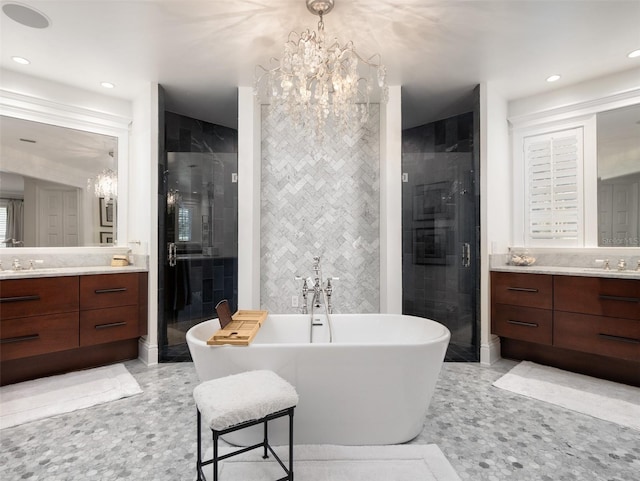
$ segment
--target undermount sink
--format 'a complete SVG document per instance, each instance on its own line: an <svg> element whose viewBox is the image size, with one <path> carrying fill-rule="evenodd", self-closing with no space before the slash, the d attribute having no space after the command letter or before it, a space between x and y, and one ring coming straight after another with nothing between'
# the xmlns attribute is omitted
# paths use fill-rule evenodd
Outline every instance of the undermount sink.
<svg viewBox="0 0 640 481"><path fill-rule="evenodd" d="M28 274L40 272L50 272L59 270L59 268L40 268L28 269L30 268L22 269L9 269L5 268L0 271L0 273L23 274L21 273Z"/></svg>
<svg viewBox="0 0 640 481"><path fill-rule="evenodd" d="M638 271L631 269L622 270L612 269L607 270L601 267L588 267L581 269L585 272L599 272L611 274L622 275L640 275L640 271Z"/></svg>

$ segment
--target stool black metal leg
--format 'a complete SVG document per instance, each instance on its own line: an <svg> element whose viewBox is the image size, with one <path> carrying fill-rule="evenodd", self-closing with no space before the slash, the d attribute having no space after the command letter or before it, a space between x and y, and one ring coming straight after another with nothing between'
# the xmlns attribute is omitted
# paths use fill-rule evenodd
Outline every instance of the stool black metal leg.
<svg viewBox="0 0 640 481"><path fill-rule="evenodd" d="M293 466L293 415L294 411L293 407L289 409L289 481L294 481Z"/></svg>
<svg viewBox="0 0 640 481"><path fill-rule="evenodd" d="M268 457L268 450L267 452L268 444L268 426L267 421L265 418L264 425L264 441L263 439L264 450L263 459L267 459Z"/></svg>
<svg viewBox="0 0 640 481"><path fill-rule="evenodd" d="M218 440L219 436L218 431L212 430L213 436L213 481L218 481Z"/></svg>
<svg viewBox="0 0 640 481"><path fill-rule="evenodd" d="M198 408L197 411L197 463L196 467L197 471L197 481L202 481L201 470L202 457L201 456L201 414Z"/></svg>

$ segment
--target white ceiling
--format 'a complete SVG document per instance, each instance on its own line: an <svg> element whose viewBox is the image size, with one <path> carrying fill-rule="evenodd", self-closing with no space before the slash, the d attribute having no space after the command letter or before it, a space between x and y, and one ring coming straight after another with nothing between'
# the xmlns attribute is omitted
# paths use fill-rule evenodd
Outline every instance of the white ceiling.
<svg viewBox="0 0 640 481"><path fill-rule="evenodd" d="M640 58L627 59L628 52L640 48L640 0L623 1L449 0L337 0L334 10L325 17L325 32L344 41L353 40L358 51L366 56L379 52L388 71L388 83L403 86L403 123L406 128L439 118L469 100L469 91L480 82L492 82L511 100L607 74L639 67ZM49 16L52 24L48 29L30 29L0 14L1 44L0 67L127 99L134 99L149 81L165 86L168 106L175 111L232 127L237 125L236 86L252 86L255 64L265 64L273 56L279 57L289 32L315 28L318 19L307 11L304 0L157 0L135 1L91 0L19 0ZM30 59L31 65L21 67L10 59L15 55ZM549 85L544 79L555 72L563 75L560 81ZM105 80L117 85L110 92L98 85Z"/></svg>

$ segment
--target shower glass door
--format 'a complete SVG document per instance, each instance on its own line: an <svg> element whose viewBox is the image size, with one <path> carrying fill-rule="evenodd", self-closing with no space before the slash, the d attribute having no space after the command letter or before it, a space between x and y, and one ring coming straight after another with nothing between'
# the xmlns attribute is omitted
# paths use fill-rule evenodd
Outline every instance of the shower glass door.
<svg viewBox="0 0 640 481"><path fill-rule="evenodd" d="M477 144L474 133L479 131L473 111L403 131L403 151L402 155L403 189L403 313L436 320L449 328L452 337L445 359L451 361L477 361L479 357L478 293L479 279L478 263L479 255L479 208Z"/></svg>
<svg viewBox="0 0 640 481"><path fill-rule="evenodd" d="M164 362L191 360L184 335L188 329L202 321L216 317L215 306L220 300L227 299L232 309L237 308L237 131L166 112L166 135L167 149L161 169L161 191L160 208L161 216L159 270L160 285L159 294L159 359Z"/></svg>

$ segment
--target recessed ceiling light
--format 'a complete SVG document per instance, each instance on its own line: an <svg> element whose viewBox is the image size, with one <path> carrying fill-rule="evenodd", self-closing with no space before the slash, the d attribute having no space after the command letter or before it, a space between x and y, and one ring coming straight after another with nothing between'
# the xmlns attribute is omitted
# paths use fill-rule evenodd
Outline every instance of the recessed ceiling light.
<svg viewBox="0 0 640 481"><path fill-rule="evenodd" d="M554 82L560 79L561 77L560 75L556 74L550 76L545 80L548 82Z"/></svg>
<svg viewBox="0 0 640 481"><path fill-rule="evenodd" d="M11 19L23 25L28 27L41 29L49 27L51 23L47 16L35 9L18 3L5 3L2 7L3 12Z"/></svg>
<svg viewBox="0 0 640 481"><path fill-rule="evenodd" d="M112 83L108 82L101 82L101 86L105 88L112 89L116 86Z"/></svg>
<svg viewBox="0 0 640 481"><path fill-rule="evenodd" d="M640 49L638 49L631 52L627 55L630 58L635 58L640 57Z"/></svg>
<svg viewBox="0 0 640 481"><path fill-rule="evenodd" d="M21 57L17 56L13 56L12 59L15 62L19 64L26 65L30 64L30 62L28 59Z"/></svg>

